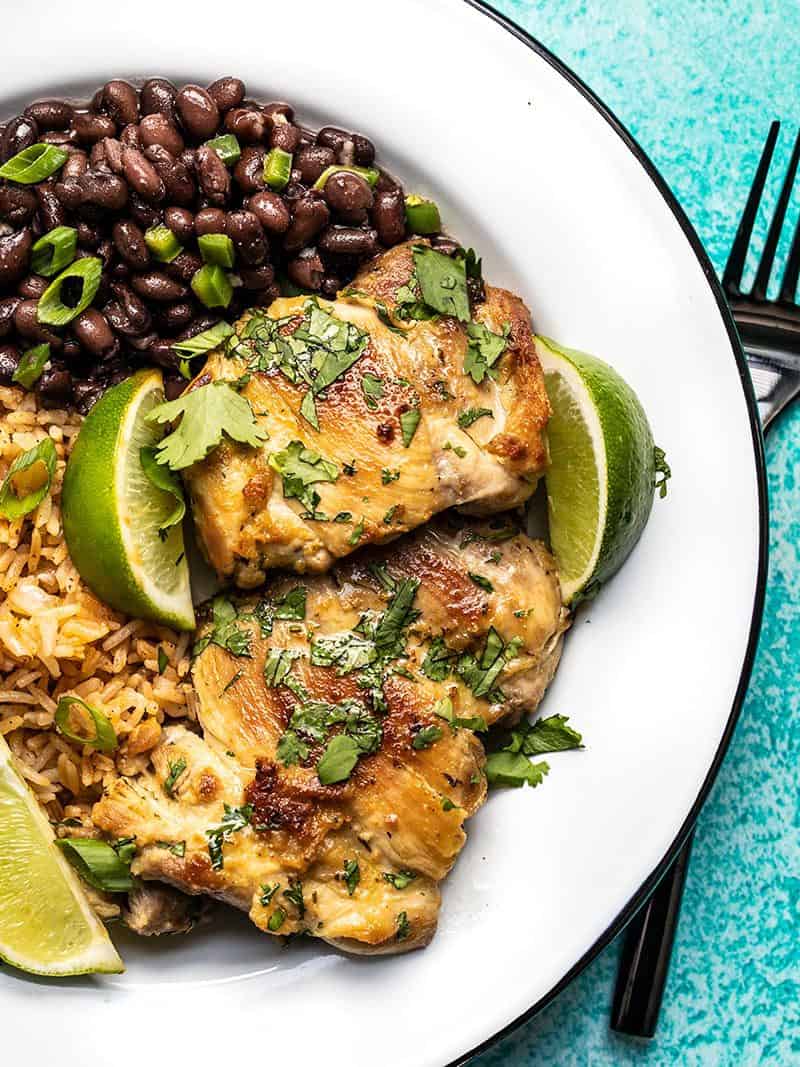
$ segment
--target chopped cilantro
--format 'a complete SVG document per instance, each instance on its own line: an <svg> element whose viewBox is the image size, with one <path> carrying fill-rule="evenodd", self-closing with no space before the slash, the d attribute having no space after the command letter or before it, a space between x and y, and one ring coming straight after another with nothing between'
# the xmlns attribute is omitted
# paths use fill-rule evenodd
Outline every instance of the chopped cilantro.
<svg viewBox="0 0 800 1067"><path fill-rule="evenodd" d="M212 869L219 870L223 868L223 845L234 833L242 830L250 823L253 809L251 805L246 804L239 807L233 807L226 803L224 807L224 814L219 826L205 831L209 840L208 848Z"/></svg>
<svg viewBox="0 0 800 1067"><path fill-rule="evenodd" d="M415 246L413 252L415 274L419 287L423 303L429 308L442 314L452 316L467 323L471 317L467 289L465 264L462 258L448 256L426 246Z"/></svg>
<svg viewBox="0 0 800 1067"><path fill-rule="evenodd" d="M378 405L377 401L381 399L384 395L383 380L370 373L365 373L361 379L361 387L366 400L367 406L372 409L376 409Z"/></svg>
<svg viewBox="0 0 800 1067"><path fill-rule="evenodd" d="M443 736L442 728L434 724L431 724L422 728L413 735L412 742L412 748L416 750L421 750L429 748Z"/></svg>
<svg viewBox="0 0 800 1067"><path fill-rule="evenodd" d="M412 606L420 580L407 578L402 581L375 631L374 640L377 653L383 657L398 658L403 654L402 637L402 630L419 616Z"/></svg>
<svg viewBox="0 0 800 1067"><path fill-rule="evenodd" d="M296 586L290 590L282 597L276 600L265 598L261 600L254 610L254 614L259 624L262 638L272 635L274 620L288 621L301 620L305 619L306 611L307 589L302 586Z"/></svg>
<svg viewBox="0 0 800 1067"><path fill-rule="evenodd" d="M169 662L168 655L161 645L158 647L157 654L158 673L163 674L167 667Z"/></svg>
<svg viewBox="0 0 800 1067"><path fill-rule="evenodd" d="M169 851L170 853L178 858L184 858L186 850L186 842L184 841L177 842L161 841L156 841L155 843L156 847Z"/></svg>
<svg viewBox="0 0 800 1067"><path fill-rule="evenodd" d="M400 507L398 503L389 508L383 517L383 523L387 525L391 525L397 512Z"/></svg>
<svg viewBox="0 0 800 1067"><path fill-rule="evenodd" d="M319 453L307 448L301 441L292 441L285 450L271 454L268 461L270 466L282 476L284 497L298 499L307 509L309 515L304 517L319 518L316 507L320 499L319 494L310 486L323 482L334 482L338 479L339 473L335 463L322 457Z"/></svg>
<svg viewBox="0 0 800 1067"><path fill-rule="evenodd" d="M421 414L419 408L415 407L403 412L400 416L400 423L403 443L405 448L409 448L414 437L421 418Z"/></svg>
<svg viewBox="0 0 800 1067"><path fill-rule="evenodd" d="M277 932L282 926L286 918L286 913L282 907L276 907L269 919L267 924L269 932Z"/></svg>
<svg viewBox="0 0 800 1067"><path fill-rule="evenodd" d="M476 384L480 384L488 377L494 378L496 374L495 365L505 351L510 328L507 323L503 328L503 333L499 335L492 332L482 323L472 322L466 326L468 347L464 362L464 373L470 376Z"/></svg>
<svg viewBox="0 0 800 1067"><path fill-rule="evenodd" d="M298 911L300 920L305 916L305 904L303 896L302 882L297 881L288 888L283 891L282 896L294 904Z"/></svg>
<svg viewBox="0 0 800 1067"><path fill-rule="evenodd" d="M262 906L267 907L271 902L273 897L279 888L281 884L277 882L272 884L261 884L261 894L259 900Z"/></svg>
<svg viewBox="0 0 800 1067"><path fill-rule="evenodd" d="M431 643L427 653L421 665L422 672L430 679L436 681L443 681L449 676L457 658L457 653L449 649L441 636L437 636Z"/></svg>
<svg viewBox="0 0 800 1067"><path fill-rule="evenodd" d="M358 544L363 536L365 524L365 518L362 516L359 522L355 527L348 538L348 544L354 546Z"/></svg>
<svg viewBox="0 0 800 1067"><path fill-rule="evenodd" d="M473 407L459 413L457 420L459 427L463 428L467 428L481 418L484 417L494 418L492 410L484 407Z"/></svg>
<svg viewBox="0 0 800 1067"><path fill-rule="evenodd" d="M184 469L201 460L222 441L224 435L239 443L255 447L260 446L267 437L266 432L258 426L250 402L225 381L216 381L192 390L174 400L157 405L146 417L146 422L164 425L182 415L179 425L157 444L155 460L174 471Z"/></svg>
<svg viewBox="0 0 800 1067"><path fill-rule="evenodd" d="M266 656L263 671L266 685L272 689L285 683L287 676L291 670L294 660L300 657L301 651L294 649L285 649L271 648Z"/></svg>
<svg viewBox="0 0 800 1067"><path fill-rule="evenodd" d="M236 684L236 682L240 680L244 672L240 669L233 674L230 680L226 684L222 690L220 695L224 694Z"/></svg>
<svg viewBox="0 0 800 1067"><path fill-rule="evenodd" d="M348 896L353 896L354 892L360 881L360 868L357 860L352 859L350 860L345 860L344 867L344 879L348 892Z"/></svg>
<svg viewBox="0 0 800 1067"><path fill-rule="evenodd" d="M360 754L358 746L352 737L346 734L339 734L331 739L317 765L317 774L321 785L329 785L348 780L358 760Z"/></svg>
<svg viewBox="0 0 800 1067"><path fill-rule="evenodd" d="M460 458L464 458L467 454L466 450L460 446L454 446L450 441L446 441L442 449L446 451L451 450Z"/></svg>
<svg viewBox="0 0 800 1067"><path fill-rule="evenodd" d="M476 697L486 697L490 702L495 703L503 699L502 692L495 688L495 684L506 663L516 656L519 646L518 639L506 644L495 628L491 627L488 633L483 651L478 659L471 653L465 653L460 656L456 665L456 671Z"/></svg>
<svg viewBox="0 0 800 1067"><path fill-rule="evenodd" d="M306 760L309 755L309 746L291 729L283 733L279 739L276 749L276 758L286 766L294 765Z"/></svg>
<svg viewBox="0 0 800 1067"><path fill-rule="evenodd" d="M568 717L559 715L553 715L531 723L524 719L511 733L509 738L502 751L519 752L529 756L559 751L564 751L583 747L581 734L567 725Z"/></svg>
<svg viewBox="0 0 800 1067"><path fill-rule="evenodd" d="M468 572L468 576L472 582L485 591L490 593L494 592L494 588L490 580L484 576L473 572Z"/></svg>
<svg viewBox="0 0 800 1067"><path fill-rule="evenodd" d="M345 511L340 511L333 518L334 523L348 523L352 521L352 513Z"/></svg>
<svg viewBox="0 0 800 1067"><path fill-rule="evenodd" d="M169 773L163 784L163 789L167 796L174 797L174 791L178 780L187 768L187 762L183 757L179 757L176 761L168 761Z"/></svg>
<svg viewBox="0 0 800 1067"><path fill-rule="evenodd" d="M434 704L431 710L437 716L444 719L450 724L454 731L459 728L469 729L473 731L485 732L488 728L485 718L481 716L461 717L454 716L452 701L449 697L443 697Z"/></svg>
<svg viewBox="0 0 800 1067"><path fill-rule="evenodd" d="M389 572L387 563L383 562L373 562L368 565L369 571L380 583L385 590L391 594L395 593L397 589L397 582Z"/></svg>
<svg viewBox="0 0 800 1067"><path fill-rule="evenodd" d="M449 797L443 796L441 802L441 807L444 812L448 812L460 808Z"/></svg>
<svg viewBox="0 0 800 1067"><path fill-rule="evenodd" d="M400 475L400 471L397 469L392 469L382 468L381 475L382 484L385 485L389 484L399 479Z"/></svg>
<svg viewBox="0 0 800 1067"><path fill-rule="evenodd" d="M534 764L524 754L505 751L493 752L488 756L485 769L489 785L502 785L514 787L520 787L526 783L533 787L538 786L549 772L549 765L544 761Z"/></svg>
<svg viewBox="0 0 800 1067"><path fill-rule="evenodd" d="M416 874L408 869L402 869L396 873L384 872L382 876L383 880L389 883L397 890L404 890L416 878Z"/></svg>
<svg viewBox="0 0 800 1067"><path fill-rule="evenodd" d="M395 936L395 941L402 941L408 938L411 931L406 911L402 911L397 916L395 922L397 928Z"/></svg>
<svg viewBox="0 0 800 1067"><path fill-rule="evenodd" d="M199 656L210 644L214 644L237 656L252 657L252 632L247 628L240 628L237 623L241 617L235 606L226 597L219 595L212 602L212 625L210 630L194 644L193 656Z"/></svg>

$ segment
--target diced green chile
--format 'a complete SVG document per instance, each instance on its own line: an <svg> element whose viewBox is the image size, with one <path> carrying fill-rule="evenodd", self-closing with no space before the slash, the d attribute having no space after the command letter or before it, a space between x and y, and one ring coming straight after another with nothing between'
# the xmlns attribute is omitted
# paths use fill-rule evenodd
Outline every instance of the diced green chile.
<svg viewBox="0 0 800 1067"><path fill-rule="evenodd" d="M0 178L7 179L22 184L34 184L44 180L51 176L61 168L68 158L68 153L54 145L42 143L37 143L26 148L9 159L0 169Z"/></svg>
<svg viewBox="0 0 800 1067"><path fill-rule="evenodd" d="M164 223L150 227L144 234L145 241L150 252L157 261L165 263L170 263L184 250L174 234Z"/></svg>
<svg viewBox="0 0 800 1067"><path fill-rule="evenodd" d="M208 263L195 273L191 281L191 287L198 299L207 307L212 308L219 307L226 308L230 303L233 293L233 288L230 280L225 272L219 265Z"/></svg>
<svg viewBox="0 0 800 1067"><path fill-rule="evenodd" d="M379 171L374 168L365 168L352 165L343 165L333 164L326 168L314 183L313 188L319 190L323 190L328 180L333 174L345 171L356 174L365 179L371 187L375 186L380 176Z"/></svg>
<svg viewBox="0 0 800 1067"><path fill-rule="evenodd" d="M130 862L125 862L110 844L104 841L88 838L66 838L57 841L65 856L85 881L95 888L105 892L118 893L127 892L133 888L133 882L130 872Z"/></svg>
<svg viewBox="0 0 800 1067"><path fill-rule="evenodd" d="M74 227L58 226L42 236L32 245L31 271L45 277L53 277L74 261L77 245L77 231Z"/></svg>
<svg viewBox="0 0 800 1067"><path fill-rule="evenodd" d="M235 256L233 241L226 234L213 234L204 234L198 237L198 246L202 257L205 263L214 264L226 268L233 268Z"/></svg>
<svg viewBox="0 0 800 1067"><path fill-rule="evenodd" d="M239 160L241 156L241 150L239 142L235 135L231 134L226 134L215 138L206 142L206 146L213 149L218 155L224 164L229 167L234 166Z"/></svg>
<svg viewBox="0 0 800 1067"><path fill-rule="evenodd" d="M55 326L65 326L90 306L99 288L102 272L102 261L96 257L86 257L76 261L60 273L40 297L37 309L37 318L40 323ZM75 304L66 304L62 298L62 292L64 285L69 283L71 279L77 279L81 285L80 297Z"/></svg>
<svg viewBox="0 0 800 1067"><path fill-rule="evenodd" d="M52 439L46 437L35 446L23 453L14 460L0 488L0 516L12 520L18 519L34 510L45 497L50 488L58 459ZM24 477L25 471L30 471L30 476ZM36 465L44 465L42 469Z"/></svg>
<svg viewBox="0 0 800 1067"><path fill-rule="evenodd" d="M406 198L405 205L406 221L409 229L413 234L426 235L439 233L441 229L441 220L438 207L435 202L415 195L411 195Z"/></svg>
<svg viewBox="0 0 800 1067"><path fill-rule="evenodd" d="M272 148L267 154L264 161L263 178L266 184L272 189L279 192L285 189L290 179L293 159L292 154L278 148Z"/></svg>
<svg viewBox="0 0 800 1067"><path fill-rule="evenodd" d="M49 343L43 343L25 351L12 377L12 381L19 384L30 390L38 380L50 359L50 347Z"/></svg>
<svg viewBox="0 0 800 1067"><path fill-rule="evenodd" d="M113 752L118 746L118 740L112 725L105 714L74 695L65 695L59 700L55 717L56 726L60 733L69 740L92 747L103 752ZM87 713L92 720L96 735L88 738L74 731L70 726L70 712L75 705Z"/></svg>

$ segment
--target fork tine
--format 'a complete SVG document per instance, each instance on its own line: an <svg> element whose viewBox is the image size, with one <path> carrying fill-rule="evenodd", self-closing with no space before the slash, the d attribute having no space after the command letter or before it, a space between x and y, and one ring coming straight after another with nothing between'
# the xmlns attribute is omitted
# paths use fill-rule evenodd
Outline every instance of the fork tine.
<svg viewBox="0 0 800 1067"><path fill-rule="evenodd" d="M740 287L753 227L772 158L780 127L779 121L775 120L771 125L756 172L723 275L722 284L724 291L730 296L741 296Z"/></svg>
<svg viewBox="0 0 800 1067"><path fill-rule="evenodd" d="M794 182L800 156L800 134L795 141L789 164L763 250L750 296L755 300L765 300L772 268Z"/></svg>
<svg viewBox="0 0 800 1067"><path fill-rule="evenodd" d="M800 215L796 224L788 257L786 263L779 296L780 301L792 304L794 303L800 269ZM798 131L798 138L795 148L800 141L800 131Z"/></svg>

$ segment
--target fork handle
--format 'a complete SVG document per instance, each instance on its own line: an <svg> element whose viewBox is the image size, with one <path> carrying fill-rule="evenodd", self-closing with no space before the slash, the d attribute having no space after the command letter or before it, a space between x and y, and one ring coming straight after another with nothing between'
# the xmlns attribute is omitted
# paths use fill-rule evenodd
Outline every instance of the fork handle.
<svg viewBox="0 0 800 1067"><path fill-rule="evenodd" d="M693 828L673 863L661 880L645 905L628 925L618 970L611 1020L611 1029L630 1035L649 1038L654 1036L667 977L694 834Z"/></svg>

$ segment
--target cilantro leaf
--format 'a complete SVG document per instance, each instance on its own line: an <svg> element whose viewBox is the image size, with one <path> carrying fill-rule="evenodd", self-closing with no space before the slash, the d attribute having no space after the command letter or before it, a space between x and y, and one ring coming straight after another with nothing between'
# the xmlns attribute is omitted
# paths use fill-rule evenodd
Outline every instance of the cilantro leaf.
<svg viewBox="0 0 800 1067"><path fill-rule="evenodd" d="M412 748L416 750L422 750L431 747L434 743L442 738L443 734L442 729L438 726L434 724L429 724L418 731L413 735L412 742Z"/></svg>
<svg viewBox="0 0 800 1067"><path fill-rule="evenodd" d="M401 911L396 917L395 922L397 929L396 928L395 939L397 941L402 941L408 938L411 932L411 930L406 911Z"/></svg>
<svg viewBox="0 0 800 1067"><path fill-rule="evenodd" d="M241 617L236 608L226 597L219 595L212 602L212 629L197 641L193 649L193 656L199 656L210 644L214 644L237 656L252 657L252 635L249 629L240 627L236 624Z"/></svg>
<svg viewBox="0 0 800 1067"><path fill-rule="evenodd" d="M297 586L288 591L282 598L275 600L266 597L260 601L254 610L254 614L259 623L262 638L272 635L274 620L288 621L305 620L306 611L307 589L302 586Z"/></svg>
<svg viewBox="0 0 800 1067"><path fill-rule="evenodd" d="M295 905L298 911L300 920L305 916L305 904L303 894L302 882L297 881L284 890L282 895Z"/></svg>
<svg viewBox="0 0 800 1067"><path fill-rule="evenodd" d="M365 373L361 379L361 387L366 400L367 406L372 409L376 409L378 405L376 402L384 396L383 380L370 373Z"/></svg>
<svg viewBox="0 0 800 1067"><path fill-rule="evenodd" d="M163 789L167 796L174 797L174 790L178 780L187 767L187 761L181 756L177 761L169 761L168 765L169 769L169 773L163 784Z"/></svg>
<svg viewBox="0 0 800 1067"><path fill-rule="evenodd" d="M348 895L352 896L360 881L360 868L357 860L353 859L344 861L344 880L348 891Z"/></svg>
<svg viewBox="0 0 800 1067"><path fill-rule="evenodd" d="M406 578L399 584L396 592L375 631L374 642L378 654L383 657L399 658L403 654L402 637L402 630L418 616L412 607L415 596L420 583L418 579Z"/></svg>
<svg viewBox="0 0 800 1067"><path fill-rule="evenodd" d="M317 773L319 780L322 785L336 784L349 778L358 760L360 754L358 746L353 738L346 734L339 734L331 739L317 765Z"/></svg>
<svg viewBox="0 0 800 1067"><path fill-rule="evenodd" d="M427 307L442 314L452 316L467 323L471 317L467 289L465 264L463 259L451 257L426 246L415 246L413 252L415 273L421 293L422 300Z"/></svg>
<svg viewBox="0 0 800 1067"><path fill-rule="evenodd" d="M430 679L436 681L444 681L450 674L458 654L449 649L441 636L437 636L431 643L427 653L421 665L422 672Z"/></svg>
<svg viewBox="0 0 800 1067"><path fill-rule="evenodd" d="M174 497L174 505L172 510L164 520L158 531L162 534L172 527L181 523L184 517L186 510L185 500L181 483L178 477L168 468L158 463L155 457L155 448L143 446L140 450L140 460L143 471L150 482L158 489Z"/></svg>
<svg viewBox="0 0 800 1067"><path fill-rule="evenodd" d="M258 447L268 435L257 423L249 401L225 381L216 381L193 390L174 400L157 405L146 417L146 421L163 425L182 415L181 420L175 429L161 440L156 449L156 461L175 471L184 469L205 458L207 454L219 445L225 435L242 444Z"/></svg>
<svg viewBox="0 0 800 1067"><path fill-rule="evenodd" d="M483 323L471 322L466 327L468 347L463 366L464 373L470 376L475 383L479 385L488 377L496 377L495 365L506 349L510 326L505 324L502 335L494 334Z"/></svg>
<svg viewBox="0 0 800 1067"><path fill-rule="evenodd" d="M268 921L268 930L271 932L277 932L282 927L286 917L286 913L282 907L276 907Z"/></svg>
<svg viewBox="0 0 800 1067"><path fill-rule="evenodd" d="M43 500L50 488L57 462L57 453L51 437L45 437L30 449L17 456L9 467L8 472L0 487L0 515L7 519L16 520L33 511Z"/></svg>
<svg viewBox="0 0 800 1067"><path fill-rule="evenodd" d="M399 418L401 429L403 443L406 448L410 447L412 441L415 434L421 418L420 408L414 407L402 413Z"/></svg>
<svg viewBox="0 0 800 1067"><path fill-rule="evenodd" d="M279 739L276 749L276 758L285 765L289 766L303 761L309 757L309 746L294 731L288 730L283 733Z"/></svg>
<svg viewBox="0 0 800 1067"><path fill-rule="evenodd" d="M384 872L382 876L383 880L389 883L397 890L403 890L416 878L416 874L408 869L402 869L396 873L388 872Z"/></svg>
<svg viewBox="0 0 800 1067"><path fill-rule="evenodd" d="M478 659L471 653L465 653L460 656L456 665L456 671L476 697L486 697L492 704L503 700L503 693L494 686L505 665L517 654L520 643L516 640L506 644L495 628L491 627L487 635L484 649Z"/></svg>
<svg viewBox="0 0 800 1067"><path fill-rule="evenodd" d="M346 633L317 637L311 644L310 661L312 665L335 667L338 675L345 675L373 663L378 656L373 641L352 631Z"/></svg>
<svg viewBox="0 0 800 1067"><path fill-rule="evenodd" d="M335 482L340 475L335 463L322 457L319 453L307 448L302 442L294 440L286 448L269 456L269 466L282 476L284 497L298 499L308 510L312 517L316 517L315 510L320 498L318 493L311 488L312 485L323 482Z"/></svg>
<svg viewBox="0 0 800 1067"><path fill-rule="evenodd" d="M503 751L520 752L529 756L553 752L582 748L582 734L567 725L568 716L554 715L531 723L524 720L511 732L509 740L503 747Z"/></svg>
<svg viewBox="0 0 800 1067"><path fill-rule="evenodd" d="M387 485L399 479L400 475L400 471L397 469L393 469L383 468L381 472L381 480L383 485Z"/></svg>
<svg viewBox="0 0 800 1067"><path fill-rule="evenodd" d="M431 710L434 714L448 721L454 732L459 728L467 729L478 732L486 732L488 728L485 718L481 716L460 717L454 716L452 701L448 696L436 701Z"/></svg>
<svg viewBox="0 0 800 1067"><path fill-rule="evenodd" d="M458 425L462 428L467 428L481 418L484 417L494 418L492 410L484 407L473 407L460 412L457 418Z"/></svg>
<svg viewBox="0 0 800 1067"><path fill-rule="evenodd" d="M498 751L490 754L487 758L485 770L489 785L502 785L514 787L520 787L526 783L533 787L538 786L549 772L549 765L544 761L534 764L525 756L521 753L514 753L507 751Z"/></svg>
<svg viewBox="0 0 800 1067"><path fill-rule="evenodd" d="M205 833L209 840L208 848L212 869L219 870L223 868L223 844L230 839L233 833L243 830L250 823L253 809L251 805L246 804L239 807L232 807L225 802L223 819L218 827L209 829Z"/></svg>
<svg viewBox="0 0 800 1067"><path fill-rule="evenodd" d="M348 538L348 544L354 546L359 543L363 535L365 526L365 518L362 516L358 524L354 528Z"/></svg>
<svg viewBox="0 0 800 1067"><path fill-rule="evenodd" d="M485 591L490 593L494 592L494 587L491 581L486 577L476 573L468 572L468 576L472 582Z"/></svg>
<svg viewBox="0 0 800 1067"><path fill-rule="evenodd" d="M266 685L271 688L276 688L285 682L287 676L291 670L294 660L301 656L301 651L293 649L283 649L271 648L266 657L263 670Z"/></svg>
<svg viewBox="0 0 800 1067"><path fill-rule="evenodd" d="M261 884L261 894L259 900L262 906L267 907L271 902L274 895L280 887L280 883L277 882L272 884Z"/></svg>

